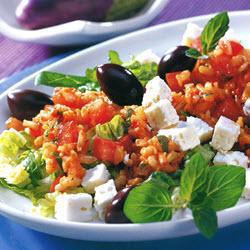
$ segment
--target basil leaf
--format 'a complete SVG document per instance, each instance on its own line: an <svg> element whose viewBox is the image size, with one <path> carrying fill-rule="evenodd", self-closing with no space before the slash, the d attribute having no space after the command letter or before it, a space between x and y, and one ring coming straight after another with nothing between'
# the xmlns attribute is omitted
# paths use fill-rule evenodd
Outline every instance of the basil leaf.
<svg viewBox="0 0 250 250"><path fill-rule="evenodd" d="M122 119L120 115L116 115L111 121L106 123L97 125L96 128L96 134L100 137L106 139L117 140L124 136L125 130L125 123L123 119Z"/></svg>
<svg viewBox="0 0 250 250"><path fill-rule="evenodd" d="M171 187L179 186L178 185L178 181L177 181L170 177L167 173L161 172L155 172L151 174L148 180L154 182L160 186L164 188L169 189Z"/></svg>
<svg viewBox="0 0 250 250"><path fill-rule="evenodd" d="M95 83L92 82L89 78L85 76L80 76L70 75L54 72L44 71L39 73L35 80L35 85L44 85L52 87L61 87L80 88L84 88L87 90L99 90L99 85Z"/></svg>
<svg viewBox="0 0 250 250"><path fill-rule="evenodd" d="M166 136L162 135L158 135L157 138L162 148L163 152L169 153L168 152L168 138Z"/></svg>
<svg viewBox="0 0 250 250"><path fill-rule="evenodd" d="M185 159L186 161L190 159L195 153L200 153L203 157L207 164L209 164L213 158L214 158L215 154L212 148L209 144L204 144L206 145L199 145L193 149L186 155Z"/></svg>
<svg viewBox="0 0 250 250"><path fill-rule="evenodd" d="M109 53L109 61L112 63L116 64L121 65L123 64L122 60L121 60L119 55L118 52L114 51L115 50L110 50Z"/></svg>
<svg viewBox="0 0 250 250"><path fill-rule="evenodd" d="M202 56L202 55L198 50L194 48L189 48L191 49L188 49L185 53L186 56L191 58L198 59L200 59L198 58Z"/></svg>
<svg viewBox="0 0 250 250"><path fill-rule="evenodd" d="M201 35L201 39L203 51L203 54L206 54L211 51L214 50L217 45L219 40L224 36L226 32L229 28L229 18L227 12L223 12L213 17L215 18L210 19L206 26L205 26Z"/></svg>
<svg viewBox="0 0 250 250"><path fill-rule="evenodd" d="M204 205L193 208L192 211L193 216L195 224L199 230L204 236L208 238L212 238L217 231L218 226L217 223L217 218L216 213L208 204L204 204Z"/></svg>
<svg viewBox="0 0 250 250"><path fill-rule="evenodd" d="M154 182L149 181L144 183L137 187L131 190L125 202L124 208L124 212L127 217L134 223L142 223L155 222L169 220L172 218L172 209L174 206L172 203L169 191L165 188L162 187Z"/></svg>
<svg viewBox="0 0 250 250"><path fill-rule="evenodd" d="M185 167L181 177L180 190L180 194L182 198L189 202L196 198L196 196L205 191L208 172L208 166L201 153L195 153L185 165Z"/></svg>
<svg viewBox="0 0 250 250"><path fill-rule="evenodd" d="M207 196L212 202L211 207L217 211L225 209L234 206L238 201L241 196L243 189L245 185L245 169L241 167L230 165L222 165L218 166L214 166L209 168L209 175L208 173L209 180L207 186Z"/></svg>

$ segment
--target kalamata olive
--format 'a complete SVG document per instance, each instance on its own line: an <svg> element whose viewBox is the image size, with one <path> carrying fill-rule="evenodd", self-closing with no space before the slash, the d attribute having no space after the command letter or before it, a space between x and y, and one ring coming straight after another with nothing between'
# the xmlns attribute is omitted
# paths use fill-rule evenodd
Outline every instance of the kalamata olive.
<svg viewBox="0 0 250 250"><path fill-rule="evenodd" d="M135 186L129 186L131 187L127 187L118 192L114 198L113 197L112 203L108 206L105 218L105 222L114 224L115 223L129 223L131 222L125 215L123 211L124 204L127 197L129 193Z"/></svg>
<svg viewBox="0 0 250 250"><path fill-rule="evenodd" d="M13 116L21 120L25 119L30 120L37 115L44 106L48 104L53 104L53 103L50 97L46 94L33 90L25 89L27 90L15 90L8 93L7 97L8 105L12 115Z"/></svg>
<svg viewBox="0 0 250 250"><path fill-rule="evenodd" d="M136 77L132 72L125 68L119 65L115 64L105 64L97 67L97 78L101 86L102 91L115 103L122 106L127 105L141 105L144 92L144 88Z"/></svg>
<svg viewBox="0 0 250 250"><path fill-rule="evenodd" d="M190 48L187 46L178 46L169 50L161 59L158 66L158 74L161 78L165 80L166 73L176 72L185 70L189 70L192 71L197 61L196 59L188 57L185 53Z"/></svg>

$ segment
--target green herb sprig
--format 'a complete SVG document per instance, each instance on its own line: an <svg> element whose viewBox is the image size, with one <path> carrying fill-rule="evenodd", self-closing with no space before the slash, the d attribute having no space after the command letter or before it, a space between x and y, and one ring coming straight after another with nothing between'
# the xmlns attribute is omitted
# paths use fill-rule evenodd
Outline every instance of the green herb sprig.
<svg viewBox="0 0 250 250"><path fill-rule="evenodd" d="M129 194L124 207L124 213L132 222L137 223L158 222L160 221L171 220L173 214L177 209L187 208L191 209L196 226L205 237L210 238L216 233L218 227L217 222L217 217L216 212L233 206L237 203L242 193L245 183L245 168L230 165L210 166L201 153L198 152L191 156L186 163L180 179L178 198L173 198L173 192L175 185L179 183L174 180L168 175L161 172L156 174L147 181L132 190Z"/></svg>
<svg viewBox="0 0 250 250"><path fill-rule="evenodd" d="M213 51L217 45L219 41L225 34L229 28L229 19L228 14L227 12L223 12L216 15L216 16L209 20L209 21L204 28L201 35L202 51L203 52L201 52L194 48L190 48L190 49L186 51L186 56L197 59L206 59L210 56L208 56L209 52Z"/></svg>

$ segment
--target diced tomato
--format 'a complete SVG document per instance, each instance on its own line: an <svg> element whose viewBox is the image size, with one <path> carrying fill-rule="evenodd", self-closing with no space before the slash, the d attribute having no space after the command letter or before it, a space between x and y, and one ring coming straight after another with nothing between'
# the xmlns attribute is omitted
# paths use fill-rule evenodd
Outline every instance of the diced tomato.
<svg viewBox="0 0 250 250"><path fill-rule="evenodd" d="M116 152L123 150L123 149L125 146L125 141L129 140L127 139L123 141L114 141L106 139L103 139L99 137L97 137L94 139L93 148L93 153L94 155L98 160L111 162L112 163L116 165L120 163L121 162L123 158L119 157L117 157Z"/></svg>
<svg viewBox="0 0 250 250"><path fill-rule="evenodd" d="M97 125L98 124L102 124L111 120L117 112L117 107L102 100L98 100L89 104L84 110L83 108L81 112L82 116L82 123L91 126L89 127L93 127Z"/></svg>
<svg viewBox="0 0 250 250"><path fill-rule="evenodd" d="M244 48L240 43L234 41L230 41L230 43L232 50L233 56L235 56L239 54Z"/></svg>
<svg viewBox="0 0 250 250"><path fill-rule="evenodd" d="M232 75L234 73L232 64L231 63L231 56L224 54L219 55L214 57L211 57L210 62L212 66L212 67L219 77L227 75Z"/></svg>
<svg viewBox="0 0 250 250"><path fill-rule="evenodd" d="M124 149L129 153L131 153L132 149L132 142L133 144L131 137L128 135L123 136L118 142L124 147Z"/></svg>
<svg viewBox="0 0 250 250"><path fill-rule="evenodd" d="M175 76L181 72L174 72L172 73L167 73L166 76L166 80L171 90L177 92L181 92L183 89L179 84L176 78L177 77Z"/></svg>
<svg viewBox="0 0 250 250"><path fill-rule="evenodd" d="M59 185L60 180L63 176L64 175L59 175L52 183L50 187L50 192L52 192L50 193L55 192L55 188L58 183Z"/></svg>
<svg viewBox="0 0 250 250"><path fill-rule="evenodd" d="M28 129L30 130L30 134L32 137L36 137L35 138L40 136L43 135L44 131L43 132L42 126L38 126L37 129L31 129L33 128Z"/></svg>
<svg viewBox="0 0 250 250"><path fill-rule="evenodd" d="M228 97L222 102L218 104L213 113L213 116L217 118L221 117L219 116L224 116L235 121L236 121L241 114L240 108L232 97Z"/></svg>
<svg viewBox="0 0 250 250"><path fill-rule="evenodd" d="M72 143L76 143L78 139L78 135L77 124L75 121L68 121L70 122L63 123L60 125L58 139L58 145L68 144Z"/></svg>

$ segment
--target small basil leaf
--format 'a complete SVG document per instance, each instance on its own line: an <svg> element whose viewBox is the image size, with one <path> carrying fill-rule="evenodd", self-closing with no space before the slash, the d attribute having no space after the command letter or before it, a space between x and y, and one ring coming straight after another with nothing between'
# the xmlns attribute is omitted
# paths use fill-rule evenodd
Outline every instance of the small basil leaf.
<svg viewBox="0 0 250 250"><path fill-rule="evenodd" d="M208 238L212 238L217 231L218 226L217 222L217 218L216 213L211 207L207 205L203 205L201 206L193 207L192 212L194 220L194 221L197 227L204 236Z"/></svg>
<svg viewBox="0 0 250 250"><path fill-rule="evenodd" d="M154 182L149 181L144 183L137 187L131 190L125 202L124 209L125 214L132 222L137 223L141 223L156 222L170 220L172 217L172 210L173 206L170 195L169 191L165 188L158 185Z"/></svg>
<svg viewBox="0 0 250 250"><path fill-rule="evenodd" d="M225 209L234 206L238 201L243 191L245 184L245 180L246 170L241 167L230 165L222 165L218 166L213 166L209 168L209 180L207 186L207 196L212 202L211 207L217 211Z"/></svg>
<svg viewBox="0 0 250 250"><path fill-rule="evenodd" d="M111 50L109 52L109 61L112 63L116 64L121 65L123 64L122 60L121 60L119 55L117 51Z"/></svg>
<svg viewBox="0 0 250 250"><path fill-rule="evenodd" d="M195 153L200 153L203 157L207 164L209 164L213 158L214 158L215 154L212 148L209 144L204 144L206 145L199 145L193 149L186 155L185 159L186 161L190 159Z"/></svg>
<svg viewBox="0 0 250 250"><path fill-rule="evenodd" d="M210 19L206 26L205 26L201 35L201 39L203 50L203 54L206 54L211 51L214 50L217 45L219 40L224 36L229 27L229 18L227 12L223 12L213 17L215 18Z"/></svg>
<svg viewBox="0 0 250 250"><path fill-rule="evenodd" d="M182 198L189 202L194 199L196 198L197 194L201 193L205 191L208 172L208 166L201 153L195 153L185 165L185 167L181 177L180 194Z"/></svg>
<svg viewBox="0 0 250 250"><path fill-rule="evenodd" d="M154 174L153 172L149 178L150 181L154 182L160 186L167 189L171 187L179 186L178 185L178 181L175 180L170 177L167 173L161 172L154 172Z"/></svg>
<svg viewBox="0 0 250 250"><path fill-rule="evenodd" d="M158 135L157 138L162 148L163 152L169 153L168 152L168 138L166 136L162 135Z"/></svg>
<svg viewBox="0 0 250 250"><path fill-rule="evenodd" d="M185 52L186 56L191 58L198 59L200 59L198 58L202 56L202 55L198 50L194 48L191 48L189 49Z"/></svg>

